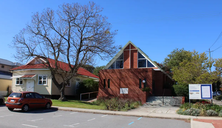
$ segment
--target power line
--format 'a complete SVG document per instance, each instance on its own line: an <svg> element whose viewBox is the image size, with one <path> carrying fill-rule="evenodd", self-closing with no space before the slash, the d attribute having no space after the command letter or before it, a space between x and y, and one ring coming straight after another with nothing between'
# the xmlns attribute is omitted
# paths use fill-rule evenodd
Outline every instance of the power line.
<svg viewBox="0 0 222 128"><path fill-rule="evenodd" d="M217 48L211 51L212 52L216 51L217 50L222 47L222 45Z"/></svg>
<svg viewBox="0 0 222 128"><path fill-rule="evenodd" d="M222 35L222 32L221 32L215 41L211 46L209 49L217 42Z"/></svg>

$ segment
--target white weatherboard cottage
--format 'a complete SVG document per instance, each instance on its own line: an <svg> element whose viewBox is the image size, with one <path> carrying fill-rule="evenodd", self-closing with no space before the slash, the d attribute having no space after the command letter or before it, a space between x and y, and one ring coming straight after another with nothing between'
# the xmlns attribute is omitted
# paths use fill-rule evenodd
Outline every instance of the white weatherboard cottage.
<svg viewBox="0 0 222 128"><path fill-rule="evenodd" d="M53 82L51 78L51 71L42 63L45 63L44 59L35 57L34 59L29 62L25 65L21 66L11 69L12 73L13 73L12 80L12 91L14 92L27 91L32 91L37 92L44 95L59 95L60 93L56 86ZM77 72L78 76L71 79L70 81L70 85L66 85L65 92L66 96L67 95L73 96L76 95L76 90L78 86L80 81L90 78L95 80L98 81L98 77L85 69L81 67L80 67ZM59 65L62 65L61 68L66 69L68 69L68 64L63 62L58 61ZM55 62L52 58L47 60L51 63L49 64L54 64ZM62 80L61 78L57 78L58 80Z"/></svg>

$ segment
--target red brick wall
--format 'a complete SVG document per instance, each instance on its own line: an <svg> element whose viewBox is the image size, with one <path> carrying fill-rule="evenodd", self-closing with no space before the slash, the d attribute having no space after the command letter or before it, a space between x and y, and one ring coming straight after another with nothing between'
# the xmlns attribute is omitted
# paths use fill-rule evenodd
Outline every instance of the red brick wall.
<svg viewBox="0 0 222 128"><path fill-rule="evenodd" d="M152 81L153 73L154 73L152 68L147 68L145 69L113 69L101 70L99 74L100 79L99 82L99 89L98 98L101 97L117 97L129 98L140 101L143 103L145 103L147 98L146 95L150 95L142 91L139 87L139 79L144 80L145 77L147 82L147 87L150 87L152 90ZM128 88L128 94L120 94L120 88ZM104 79L106 79L106 88L104 88L103 83ZM108 84L107 82L109 78L110 80L110 88L108 88ZM143 89L144 85L142 82L142 87Z"/></svg>
<svg viewBox="0 0 222 128"><path fill-rule="evenodd" d="M173 81L165 74L160 71L155 71L155 89L154 94L157 96L161 96L163 95L168 96L172 95L171 90L170 88L165 88L164 90L164 86L166 83L170 83L173 84Z"/></svg>
<svg viewBox="0 0 222 128"><path fill-rule="evenodd" d="M137 50L131 50L131 68L138 68L137 63L138 65L138 59L137 61L138 55Z"/></svg>
<svg viewBox="0 0 222 128"><path fill-rule="evenodd" d="M123 68L125 69L129 69L130 68L130 64L129 61L130 63L129 52L128 50L126 51L124 51L124 61Z"/></svg>

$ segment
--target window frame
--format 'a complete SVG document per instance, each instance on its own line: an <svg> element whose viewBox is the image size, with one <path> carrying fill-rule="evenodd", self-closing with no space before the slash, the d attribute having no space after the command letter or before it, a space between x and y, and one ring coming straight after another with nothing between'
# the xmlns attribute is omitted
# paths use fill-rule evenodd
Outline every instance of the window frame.
<svg viewBox="0 0 222 128"><path fill-rule="evenodd" d="M138 51L137 59L138 67L139 68L147 68L147 59L146 58L143 54ZM140 67L139 64L139 60L145 60L145 67ZM144 57L143 58L139 58L139 54L140 54Z"/></svg>
<svg viewBox="0 0 222 128"><path fill-rule="evenodd" d="M137 55L138 53L137 58L137 67L140 68L152 68L156 66L147 58L146 59L146 55L145 57L141 52L137 51ZM139 60L145 60L145 67L139 67ZM139 54L140 54L145 58L139 58ZM149 62L150 64L153 66L149 66Z"/></svg>
<svg viewBox="0 0 222 128"><path fill-rule="evenodd" d="M103 86L105 90L106 87L106 79L103 79Z"/></svg>
<svg viewBox="0 0 222 128"><path fill-rule="evenodd" d="M108 69L122 69L124 68L124 54L122 53L109 67ZM122 68L116 68L117 66L116 67L117 61L120 62L122 62ZM111 67L112 67L113 68L111 68Z"/></svg>
<svg viewBox="0 0 222 128"><path fill-rule="evenodd" d="M23 80L19 77L17 78L16 77L15 84L15 85L19 85L23 85ZM20 83L17 84L17 81ZM16 80L18 79L20 80ZM22 83L21 84L21 82L22 82Z"/></svg>
<svg viewBox="0 0 222 128"><path fill-rule="evenodd" d="M47 85L48 84L47 80L48 82L48 78L47 75L39 75L38 76L38 85L43 85ZM45 79L46 83L44 84L42 83L44 82L43 79L44 76L46 77L46 81ZM42 84L39 83L40 81L39 77L41 76L42 78L42 82L41 80Z"/></svg>
<svg viewBox="0 0 222 128"><path fill-rule="evenodd" d="M108 79L108 88L110 88L110 79Z"/></svg>

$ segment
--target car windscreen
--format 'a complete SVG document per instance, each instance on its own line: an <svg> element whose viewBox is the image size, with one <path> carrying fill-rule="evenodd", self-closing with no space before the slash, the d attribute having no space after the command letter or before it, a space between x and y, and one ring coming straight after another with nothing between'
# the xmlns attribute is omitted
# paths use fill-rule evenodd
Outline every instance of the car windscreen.
<svg viewBox="0 0 222 128"><path fill-rule="evenodd" d="M8 96L11 97L21 97L23 95L20 93L12 93Z"/></svg>

